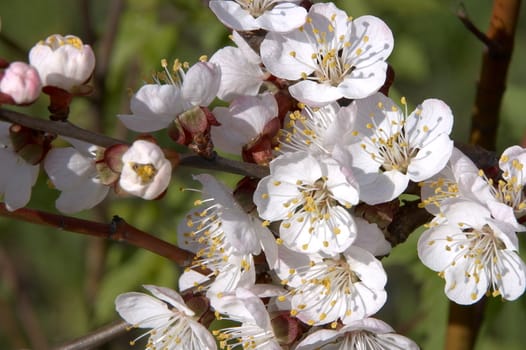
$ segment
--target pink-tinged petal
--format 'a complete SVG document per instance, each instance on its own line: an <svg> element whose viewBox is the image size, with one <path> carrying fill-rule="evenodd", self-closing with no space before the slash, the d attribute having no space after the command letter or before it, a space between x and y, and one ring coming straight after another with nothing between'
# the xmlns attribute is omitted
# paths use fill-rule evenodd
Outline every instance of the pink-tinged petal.
<svg viewBox="0 0 526 350"><path fill-rule="evenodd" d="M134 292L130 292L119 295L115 300L116 310L123 319L130 324L139 326L145 328L154 328L163 326L166 322L173 314L168 308L167 304L147 294Z"/></svg>
<svg viewBox="0 0 526 350"><path fill-rule="evenodd" d="M91 179L86 179L76 187L71 188L62 192L56 201L55 205L58 210L64 213L73 213L92 208L104 200L109 191L110 187L96 182Z"/></svg>
<svg viewBox="0 0 526 350"><path fill-rule="evenodd" d="M368 204L373 205L390 201L399 196L407 187L409 180L408 176L398 171L393 170L380 173L376 173L364 174L357 178L360 185L360 199ZM362 183L362 180L371 181L367 183ZM370 178L368 180L364 179L366 177Z"/></svg>
<svg viewBox="0 0 526 350"><path fill-rule="evenodd" d="M423 148L429 143L433 141L442 134L449 135L451 132L453 124L453 115L449 106L442 101L437 99L425 99L421 105L417 107L413 113L407 118L405 128L407 133L409 144L414 147Z"/></svg>
<svg viewBox="0 0 526 350"><path fill-rule="evenodd" d="M208 106L215 98L221 83L221 70L219 66L213 63L207 62L198 62L189 68L185 76L181 90L181 94L185 101L193 106Z"/></svg>
<svg viewBox="0 0 526 350"><path fill-rule="evenodd" d="M370 96L378 91L383 86L386 77L387 65L384 61L378 61L371 65L355 69L351 74L346 76L342 82L337 87L340 94L345 97L351 99L361 99Z"/></svg>
<svg viewBox="0 0 526 350"><path fill-rule="evenodd" d="M303 80L289 87L289 91L292 96L298 100L310 106L323 106L335 101L343 97L343 92L340 86L336 87L326 84L322 84L309 80Z"/></svg>
<svg viewBox="0 0 526 350"><path fill-rule="evenodd" d="M247 31L261 29L254 18L235 1L213 0L208 3L210 8L221 22L226 26L237 31Z"/></svg>
<svg viewBox="0 0 526 350"><path fill-rule="evenodd" d="M0 79L0 92L8 95L18 104L28 104L34 102L39 97L41 88L41 83L38 71L33 67L23 62L13 62L3 71L3 75Z"/></svg>
<svg viewBox="0 0 526 350"><path fill-rule="evenodd" d="M255 20L259 27L268 31L277 32L288 32L299 27L305 23L307 13L306 9L301 6L288 2L284 3L280 3L275 6L258 17Z"/></svg>
<svg viewBox="0 0 526 350"><path fill-rule="evenodd" d="M224 101L231 101L238 96L247 95L255 96L259 93L263 81L267 76L262 70L258 62L252 62L246 59L244 52L238 48L230 47L226 47L219 50L210 58L210 62L221 66L221 81L217 96Z"/></svg>
<svg viewBox="0 0 526 350"><path fill-rule="evenodd" d="M418 153L412 158L407 171L409 178L414 182L420 182L428 179L442 170L446 165L450 158L453 147L453 142L447 134L441 134L432 141L418 151Z"/></svg>
<svg viewBox="0 0 526 350"><path fill-rule="evenodd" d="M266 37L262 42L260 48L261 59L266 68L274 75L280 78L291 80L296 80L301 78L303 73L310 75L314 70L312 63L312 55L316 53L316 47L312 46L304 33L298 30L282 35L278 33L272 32L267 33Z"/></svg>

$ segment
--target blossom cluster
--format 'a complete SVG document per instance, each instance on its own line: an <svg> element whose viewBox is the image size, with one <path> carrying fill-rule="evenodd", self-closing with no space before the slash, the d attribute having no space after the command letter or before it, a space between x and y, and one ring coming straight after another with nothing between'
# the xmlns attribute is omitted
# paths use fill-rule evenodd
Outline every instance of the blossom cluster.
<svg viewBox="0 0 526 350"><path fill-rule="evenodd" d="M131 96L130 113L116 116L128 129L142 134L131 144L116 144L105 148L70 138L63 138L71 147L52 147L53 135L30 132L22 126L0 122L0 159L8 171L0 172L0 192L9 211L27 205L41 163L53 186L60 191L55 208L64 213L74 213L96 206L111 193L134 195L149 200L158 199L168 190L179 156L159 145L150 133L166 129L171 139L205 158L213 160L216 150L240 157L243 161L258 164L269 171L263 178L246 177L232 190L207 173L193 176L202 185L201 197L177 228L179 246L196 256L179 277L179 293L169 288L145 285L151 295L135 292L121 294L115 301L118 314L134 327L151 328L146 349L330 349L418 349L417 345L374 316L387 301L387 275L381 259L390 253L393 244L385 238L386 226L364 217L358 207L373 210L386 203L398 204L412 183L421 185L421 206L435 216L417 242L420 261L445 279L445 295L458 304L473 304L487 294L512 301L523 295L526 285L526 266L518 254L518 232L526 230L521 221L526 209L524 194L526 150L518 146L509 147L500 157L498 175L490 178L454 145L450 137L454 114L445 102L433 98L425 99L412 110L404 97L398 103L387 96L390 84L388 59L395 46L392 32L383 20L370 15L353 18L330 2L311 4L300 0L252 1L211 0L209 6L219 20L231 30L234 46L225 47L195 63L161 60L163 70ZM71 97L90 93L89 81L95 66L94 52L77 37L54 35L34 46L29 55L29 64L18 62L0 66L0 102L21 105L33 102L42 91L50 96L53 118L65 118ZM209 331L212 318L232 321ZM261 35L259 44L247 41L249 35Z"/></svg>

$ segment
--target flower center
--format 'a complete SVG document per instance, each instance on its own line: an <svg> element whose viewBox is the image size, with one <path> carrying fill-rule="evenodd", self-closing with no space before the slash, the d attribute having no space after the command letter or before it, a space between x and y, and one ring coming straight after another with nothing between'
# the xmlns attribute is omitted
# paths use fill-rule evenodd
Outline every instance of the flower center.
<svg viewBox="0 0 526 350"><path fill-rule="evenodd" d="M260 16L266 11L270 10L276 4L276 0L236 0L237 3L245 10L249 12L252 16L256 18Z"/></svg>
<svg viewBox="0 0 526 350"><path fill-rule="evenodd" d="M149 163L147 164L131 163L131 167L140 179L141 183L141 185L144 185L152 182L154 178L157 173L157 170L154 165Z"/></svg>
<svg viewBox="0 0 526 350"><path fill-rule="evenodd" d="M381 171L388 171L395 170L400 172L406 174L411 161L419 151L418 147L411 146L409 142L405 127L407 115L407 106L404 98L402 98L402 103L406 108L405 113L402 113L397 106L393 105L390 111L381 111L386 115L386 120L380 126L375 122L374 115L371 115L371 122L366 124L366 128L373 130L373 135L365 139L361 146L364 151L368 153L373 160L379 163ZM384 109L383 103L379 102L377 107L382 110ZM424 128L423 132L428 132L429 128ZM358 132L354 130L353 135L357 136Z"/></svg>
<svg viewBox="0 0 526 350"><path fill-rule="evenodd" d="M46 45L50 47L51 49L55 50L63 46L68 45L75 47L77 49L81 50L83 46L83 43L81 39L75 36L70 36L64 37L56 35L52 35L47 38L45 42L41 40L40 44Z"/></svg>

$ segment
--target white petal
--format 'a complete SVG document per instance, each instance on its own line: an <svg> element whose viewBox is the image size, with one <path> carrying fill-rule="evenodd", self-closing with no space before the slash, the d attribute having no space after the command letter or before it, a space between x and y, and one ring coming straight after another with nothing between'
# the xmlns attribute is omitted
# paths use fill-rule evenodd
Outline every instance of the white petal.
<svg viewBox="0 0 526 350"><path fill-rule="evenodd" d="M188 316L193 316L194 312L187 307L182 297L175 291L169 288L159 286L151 285L142 285L146 289L156 297L161 300L168 303L176 308L178 311L183 312Z"/></svg>
<svg viewBox="0 0 526 350"><path fill-rule="evenodd" d="M253 62L247 59L244 52L238 48L230 47L224 47L216 52L210 59L210 62L217 64L221 67L221 84L216 96L225 101L230 101L239 96L246 95L257 95L266 76L260 67L259 62Z"/></svg>
<svg viewBox="0 0 526 350"><path fill-rule="evenodd" d="M303 80L289 87L289 91L292 96L298 100L310 106L323 106L335 101L344 96L343 90L338 87L335 87L328 84L322 84L309 80Z"/></svg>
<svg viewBox="0 0 526 350"><path fill-rule="evenodd" d="M311 44L305 33L295 30L286 34L281 34L273 32L269 32L261 43L260 52L262 61L266 68L274 75L280 78L291 80L296 80L301 78L303 73L309 75L314 71L314 67L310 64L312 61L312 54L316 53L317 48ZM295 55L290 55L292 51Z"/></svg>
<svg viewBox="0 0 526 350"><path fill-rule="evenodd" d="M427 99L407 118L405 128L406 128L410 145L418 145L420 149L433 140L437 137L442 134L450 135L453 124L453 115L449 106L442 101L437 99ZM424 131L424 127L427 131Z"/></svg>
<svg viewBox="0 0 526 350"><path fill-rule="evenodd" d="M235 30L242 31L246 31L255 30L260 28L255 19L235 1L212 0L208 3L210 8L221 22L226 26Z"/></svg>
<svg viewBox="0 0 526 350"><path fill-rule="evenodd" d="M93 158L85 156L72 147L66 147L64 148L54 148L49 151L44 162L44 168L56 188L62 191L65 190L74 189L83 183L90 181L91 178L96 176L95 161Z"/></svg>
<svg viewBox="0 0 526 350"><path fill-rule="evenodd" d="M342 82L338 85L338 89L341 95L350 99L359 99L367 97L377 92L383 85L386 79L387 63L380 61L368 66L355 69L350 75L346 76Z"/></svg>
<svg viewBox="0 0 526 350"><path fill-rule="evenodd" d="M182 96L186 102L191 104L193 106L208 106L215 98L220 86L221 80L221 70L219 66L213 63L207 62L198 62L191 67L186 73L181 90Z"/></svg>
<svg viewBox="0 0 526 350"><path fill-rule="evenodd" d="M390 201L399 196L407 187L409 180L408 176L398 171L393 170L380 173L366 174L359 177L357 176L360 186L360 199L368 204L373 205ZM361 180L367 177L373 182L363 184Z"/></svg>
<svg viewBox="0 0 526 350"><path fill-rule="evenodd" d="M178 285L179 283L179 290L183 292L198 285L200 285L209 280L207 276L196 271L192 269L187 270L189 271L184 271L179 278Z"/></svg>
<svg viewBox="0 0 526 350"><path fill-rule="evenodd" d="M502 272L501 279L497 281L500 293L505 300L515 300L524 294L526 286L526 265L520 257L515 251L502 250L498 258L502 264L504 269Z"/></svg>
<svg viewBox="0 0 526 350"><path fill-rule="evenodd" d="M415 157L411 161L408 168L407 173L410 179L415 182L418 182L426 180L440 171L445 167L450 158L453 147L453 142L447 134L441 134L431 142L419 150Z"/></svg>
<svg viewBox="0 0 526 350"><path fill-rule="evenodd" d="M456 258L459 253L458 245L454 245L452 240L448 238L461 233L458 227L454 226L454 224L443 224L431 228L423 232L418 242L418 255L423 264L434 271L441 272L449 266Z"/></svg>
<svg viewBox="0 0 526 350"><path fill-rule="evenodd" d="M175 118L175 116L171 115L157 115L154 117L150 115L146 115L132 114L129 115L125 114L118 114L117 116L122 123L129 129L133 131L140 132L151 132L160 130L168 127Z"/></svg>
<svg viewBox="0 0 526 350"><path fill-rule="evenodd" d="M375 256L383 256L389 254L392 248L390 243L386 240L384 235L377 225L370 223L363 219L359 217L354 218L356 224L357 228L356 227L357 236L353 244L358 247L362 248L368 251Z"/></svg>
<svg viewBox="0 0 526 350"><path fill-rule="evenodd" d="M209 330L199 323L192 320L188 320L189 325L193 332L197 342L199 342L199 350L217 350L217 345L215 337L211 334Z"/></svg>
<svg viewBox="0 0 526 350"><path fill-rule="evenodd" d="M143 293L131 292L128 293L120 294L115 301L117 311L124 320L130 324L139 326L145 328L154 328L164 325L166 322L173 314L168 308L167 304L153 297Z"/></svg>
<svg viewBox="0 0 526 350"><path fill-rule="evenodd" d="M305 23L307 12L303 7L290 2L286 2L284 3L279 3L270 10L265 11L262 15L256 18L256 23L263 29L276 32L287 32L299 27Z"/></svg>
<svg viewBox="0 0 526 350"><path fill-rule="evenodd" d="M469 271L468 266L474 262L469 259L459 259L456 265L445 270L444 279L445 277L446 282L444 290L449 299L461 305L469 305L474 303L484 296L488 289L488 278L485 269L478 271L478 281L474 278L468 278L465 271Z"/></svg>
<svg viewBox="0 0 526 350"><path fill-rule="evenodd" d="M92 208L101 202L108 194L110 187L88 179L82 183L79 183L79 187L74 187L67 190L63 190L55 204L58 210L64 213L73 213Z"/></svg>

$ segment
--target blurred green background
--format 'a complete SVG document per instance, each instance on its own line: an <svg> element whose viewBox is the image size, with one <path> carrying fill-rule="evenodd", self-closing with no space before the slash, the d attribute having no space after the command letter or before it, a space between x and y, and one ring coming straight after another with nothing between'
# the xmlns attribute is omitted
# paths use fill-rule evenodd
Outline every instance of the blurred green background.
<svg viewBox="0 0 526 350"><path fill-rule="evenodd" d="M54 229L48 229L0 218L0 349L47 349L82 335L117 318L112 301L119 293L141 289L140 284L155 284L176 287L179 268L165 259L127 245L94 239ZM206 6L206 1L185 0L74 1L70 0L2 0L0 4L1 23L0 58L27 61L27 52L36 42L54 33L75 34L93 45L99 57L104 57L111 32L111 12L121 5L113 43L94 98L77 98L72 107L71 120L82 126L121 138L133 138L117 121L114 115L128 112L129 89L135 90L159 68L161 58L195 61L203 54L210 56L218 49L229 44L227 32ZM454 13L461 2L445 0L342 0L335 3L354 17L366 14L378 15L393 29L396 47L389 60L397 74L391 94L405 97L414 105L429 97L441 98L452 107L455 116L454 139L466 143L469 129L471 111L483 47L462 25ZM419 262L416 253L417 233L404 244L398 247L384 260L389 276L388 288L389 300L378 316L391 324L396 330L413 338L424 349L442 349L447 315L447 301L443 292L443 281ZM180 192L179 187L198 187L190 175L202 172L198 169L180 168L166 197L161 201L147 202L131 198L110 198L99 208L78 215L107 223L115 213L141 229L175 243L178 219L189 210L192 201L188 192ZM526 21L519 24L498 135L499 151L522 140L526 128L524 103L526 93ZM476 349L522 349L526 341L526 296L515 302L489 301ZM28 207L55 212L53 202L59 193L47 187L45 176L41 176ZM492 3L488 0L467 0L463 3L474 23L483 31L487 29ZM45 97L36 104L22 111L36 116L47 117ZM106 349L126 349L133 335L127 334L102 347ZM238 177L219 174L224 181L232 185ZM160 133L160 140L169 144L164 134ZM519 20L525 20L523 7Z"/></svg>

